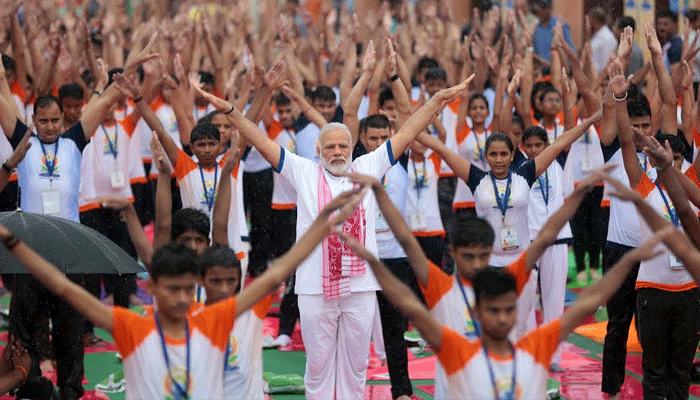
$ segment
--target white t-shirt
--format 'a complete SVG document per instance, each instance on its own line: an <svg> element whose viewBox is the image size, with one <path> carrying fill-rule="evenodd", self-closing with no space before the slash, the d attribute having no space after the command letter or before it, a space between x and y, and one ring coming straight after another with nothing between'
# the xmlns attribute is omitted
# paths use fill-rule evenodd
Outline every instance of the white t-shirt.
<svg viewBox="0 0 700 400"><path fill-rule="evenodd" d="M51 215L67 219L75 222L79 222L78 196L81 178L80 171L83 150L87 144L81 121L78 122L63 133L56 142L49 144L43 144L37 136L31 136L30 141L31 145L23 161L17 166L18 180L21 191L21 208L26 212ZM20 143L28 127L18 120L10 142L14 149Z"/></svg>
<svg viewBox="0 0 700 400"><path fill-rule="evenodd" d="M397 163L389 169L386 174L381 180L388 195L394 205L405 218L406 212L406 205L407 181L408 177L407 170L399 163ZM406 257L403 247L399 244L377 205L376 235L378 255L383 259L398 258L402 258Z"/></svg>
<svg viewBox="0 0 700 400"><path fill-rule="evenodd" d="M180 150L182 148L178 127L178 122L172 108L161 96L152 101L149 105L161 122L165 131L173 140ZM150 147L150 140L153 133L142 117L137 125L140 136L140 140L142 147L142 158L143 162L151 162L152 155ZM150 174L157 176L158 172L156 168L152 168Z"/></svg>
<svg viewBox="0 0 700 400"><path fill-rule="evenodd" d="M316 147L317 147L317 139L321 129L313 123L310 123L296 133L296 154L302 157L310 160L316 162L320 161Z"/></svg>
<svg viewBox="0 0 700 400"><path fill-rule="evenodd" d="M500 198L506 196L508 179L494 179L491 173L487 173L472 165L467 186L471 189L475 199L477 215L487 220L494 229L496 236L491 258L491 265L503 267L515 261L518 257L529 245L530 239L527 213L530 189L533 184L537 179L534 160L528 160L515 170L509 173L510 181L510 195L506 200L506 209L504 215L496 199L496 189Z"/></svg>
<svg viewBox="0 0 700 400"><path fill-rule="evenodd" d="M456 140L457 147L454 151L462 158L486 172L490 171L490 167L485 158L485 144L486 140L490 134L489 128L485 132L479 133L473 131L468 124L465 124L460 132L457 133ZM464 181L458 180L455 194L453 202L453 209L471 208L475 207L474 197Z"/></svg>
<svg viewBox="0 0 700 400"><path fill-rule="evenodd" d="M438 200L438 182L442 158L436 153L429 149L424 155L424 162L419 162L409 159L408 163L406 205L405 217L414 236L444 236L445 233L440 215Z"/></svg>
<svg viewBox="0 0 700 400"><path fill-rule="evenodd" d="M278 210L288 210L296 207L296 191L293 185L285 178L279 174L273 174L273 185L272 208ZM289 129L284 129L279 122L275 120L268 131L268 136L288 152L294 154L296 153L295 135L293 131Z"/></svg>
<svg viewBox="0 0 700 400"><path fill-rule="evenodd" d="M566 162L564 157L561 157L553 162L543 174L538 177L532 186L529 196L530 200L528 208L528 221L530 238L536 238L546 221L564 204L564 192L569 193L573 190L572 185L570 180L565 179L565 173L562 164ZM571 230L568 222L566 222L558 234L557 239L568 239L572 238Z"/></svg>
<svg viewBox="0 0 700 400"><path fill-rule="evenodd" d="M319 183L319 164L281 149L280 159L277 172L287 178L297 189L297 237L301 237L311 225L319 213L318 201ZM296 272L295 292L300 295L314 295L323 293L323 280L322 276L323 262L322 246L317 246L311 254L301 263ZM356 172L373 176L379 180L396 161L391 150L390 140L374 151L351 162ZM372 254L377 255L376 230L375 224L376 218L376 201L372 193L368 193L363 200L363 204L366 214L366 228L365 245ZM351 277L350 292L375 291L381 289L370 269L367 265L365 274L358 276ZM352 189L353 183L346 177L335 177L323 169L322 171L334 197L345 191Z"/></svg>

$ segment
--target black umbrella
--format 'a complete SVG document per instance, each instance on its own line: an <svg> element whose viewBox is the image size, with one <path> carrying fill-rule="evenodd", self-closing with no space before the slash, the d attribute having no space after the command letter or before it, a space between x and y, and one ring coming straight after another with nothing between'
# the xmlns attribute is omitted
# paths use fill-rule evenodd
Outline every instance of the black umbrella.
<svg viewBox="0 0 700 400"><path fill-rule="evenodd" d="M0 223L6 227L35 251L66 274L123 274L144 272L144 268L116 244L103 235L92 229L78 223L61 218L19 211L0 212ZM0 273L9 274L23 274L28 273L18 260L7 251L4 246L0 246Z"/></svg>

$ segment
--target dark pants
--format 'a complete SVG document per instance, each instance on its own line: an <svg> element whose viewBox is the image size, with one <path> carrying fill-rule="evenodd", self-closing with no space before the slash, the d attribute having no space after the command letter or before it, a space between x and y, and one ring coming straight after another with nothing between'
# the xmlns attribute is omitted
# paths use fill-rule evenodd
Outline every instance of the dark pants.
<svg viewBox="0 0 700 400"><path fill-rule="evenodd" d="M631 271L619 289L607 302L608 324L604 343L603 356L602 391L611 395L618 393L625 378L625 366L627 351L626 347L630 325L636 309L636 294L635 285L639 268L639 263ZM606 245L603 265L604 273L611 269L624 255L633 248L609 242Z"/></svg>
<svg viewBox="0 0 700 400"><path fill-rule="evenodd" d="M294 245L296 236L296 208L289 210L272 210L272 217L274 224L272 247L272 257L280 257L285 253ZM295 280L295 276L293 273L288 280L285 291L280 305L279 328L278 336L284 334L291 337L296 323L299 318L298 298L294 290Z"/></svg>
<svg viewBox="0 0 700 400"><path fill-rule="evenodd" d="M573 239L573 248L575 257L576 267L578 272L585 271L585 255L589 254L589 265L591 270L597 270L599 266L599 260L604 241L604 236L601 242L601 232L604 225L607 229L607 224L603 222L603 211L600 205L603 195L603 186L597 186L590 192L583 199L570 223Z"/></svg>
<svg viewBox="0 0 700 400"><path fill-rule="evenodd" d="M456 190L457 182L458 177L441 177L438 181L438 198L440 214L444 229L447 234L447 238L451 237L452 232L456 222L455 212L453 208L453 202ZM450 266L453 264L449 253L446 246L443 246L443 253L444 265ZM442 264L436 264L438 267L443 268Z"/></svg>
<svg viewBox="0 0 700 400"><path fill-rule="evenodd" d="M696 288L680 292L670 292L652 288L640 288L637 293L637 324L640 342L643 349L642 361L643 375L643 392L645 400L674 400L687 399L689 395L690 374L696 349L700 340L700 290Z"/></svg>
<svg viewBox="0 0 700 400"><path fill-rule="evenodd" d="M408 326L407 320L401 313L386 297L381 291L377 291L377 297L381 321L385 349L391 385L392 398L395 399L402 395L411 396L413 392L408 372L408 364L407 347L404 338L404 333ZM413 271L405 258L398 259L383 259L384 264L389 268L396 277L411 288L418 297L423 298Z"/></svg>
<svg viewBox="0 0 700 400"><path fill-rule="evenodd" d="M86 211L80 213L80 219L81 223L99 232L111 240L127 252L127 253L136 259L136 252L128 232L125 222L121 220L120 213L121 212L102 208ZM84 276L85 288L98 299L101 293L101 281L104 280L106 294L113 294L115 306L129 307L129 298L132 293L136 293L136 289L135 274L126 274L122 275L108 274L92 274ZM94 327L90 321L86 320L85 327L85 332L92 332Z"/></svg>
<svg viewBox="0 0 700 400"><path fill-rule="evenodd" d="M420 245L427 258L434 264L443 270L443 259L446 247L444 237L440 236L426 236L424 237L416 237L416 238ZM449 263L444 264L449 266Z"/></svg>
<svg viewBox="0 0 700 400"><path fill-rule="evenodd" d="M18 181L8 182L5 187L0 194L0 211L13 211L17 210L18 206L18 194L19 196Z"/></svg>
<svg viewBox="0 0 700 400"><path fill-rule="evenodd" d="M271 245L270 238L275 228L273 223L271 203L272 199L273 177L273 170L270 168L262 171L253 173L243 172L243 188L244 202L246 213L250 215L250 230L249 234L251 247L249 254L249 258L248 271L251 276L260 276L267 268L268 262L271 257L271 253L270 249Z"/></svg>
<svg viewBox="0 0 700 400"><path fill-rule="evenodd" d="M38 349L41 343L37 330L37 318L44 318L48 309L52 322L52 337L53 349L57 365L57 383L59 387L62 399L80 399L84 392L82 381L84 373L84 350L82 341L83 325L83 317L74 309L62 300L51 293L40 283L28 274L17 274L14 280L11 304L10 332L20 339L33 358L29 373L30 378L42 375L39 366L40 355ZM82 285L82 275L68 275L68 279Z"/></svg>

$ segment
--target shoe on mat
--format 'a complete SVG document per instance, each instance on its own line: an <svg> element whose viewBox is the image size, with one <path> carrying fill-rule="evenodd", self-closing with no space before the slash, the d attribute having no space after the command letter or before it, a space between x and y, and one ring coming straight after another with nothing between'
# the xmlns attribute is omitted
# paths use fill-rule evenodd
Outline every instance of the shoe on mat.
<svg viewBox="0 0 700 400"><path fill-rule="evenodd" d="M126 386L126 382L124 378L124 371L119 371L112 374L107 378L95 386L95 390L99 390L105 393L118 393L125 392Z"/></svg>
<svg viewBox="0 0 700 400"><path fill-rule="evenodd" d="M277 337L273 342L273 346L271 347L285 347L290 345L292 340L291 341L291 337L285 334L282 334Z"/></svg>

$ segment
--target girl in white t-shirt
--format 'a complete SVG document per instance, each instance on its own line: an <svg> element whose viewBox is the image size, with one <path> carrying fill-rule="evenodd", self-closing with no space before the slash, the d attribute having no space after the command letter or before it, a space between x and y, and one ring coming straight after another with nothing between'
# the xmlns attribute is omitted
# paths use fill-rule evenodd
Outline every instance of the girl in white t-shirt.
<svg viewBox="0 0 700 400"><path fill-rule="evenodd" d="M490 222L496 233L497 238L490 263L496 266L505 266L516 260L521 252L529 246L530 238L527 217L527 207L530 188L538 177L544 173L557 156L579 137L596 121L600 118L600 112L572 129L563 133L557 141L546 149L535 158L524 163L514 171L509 170L515 149L509 137L501 133L494 133L487 140L485 149L487 162L492 172L485 172L448 149L440 142L423 133L417 138L439 154L442 158L462 180L466 181L475 198L477 214Z"/></svg>

